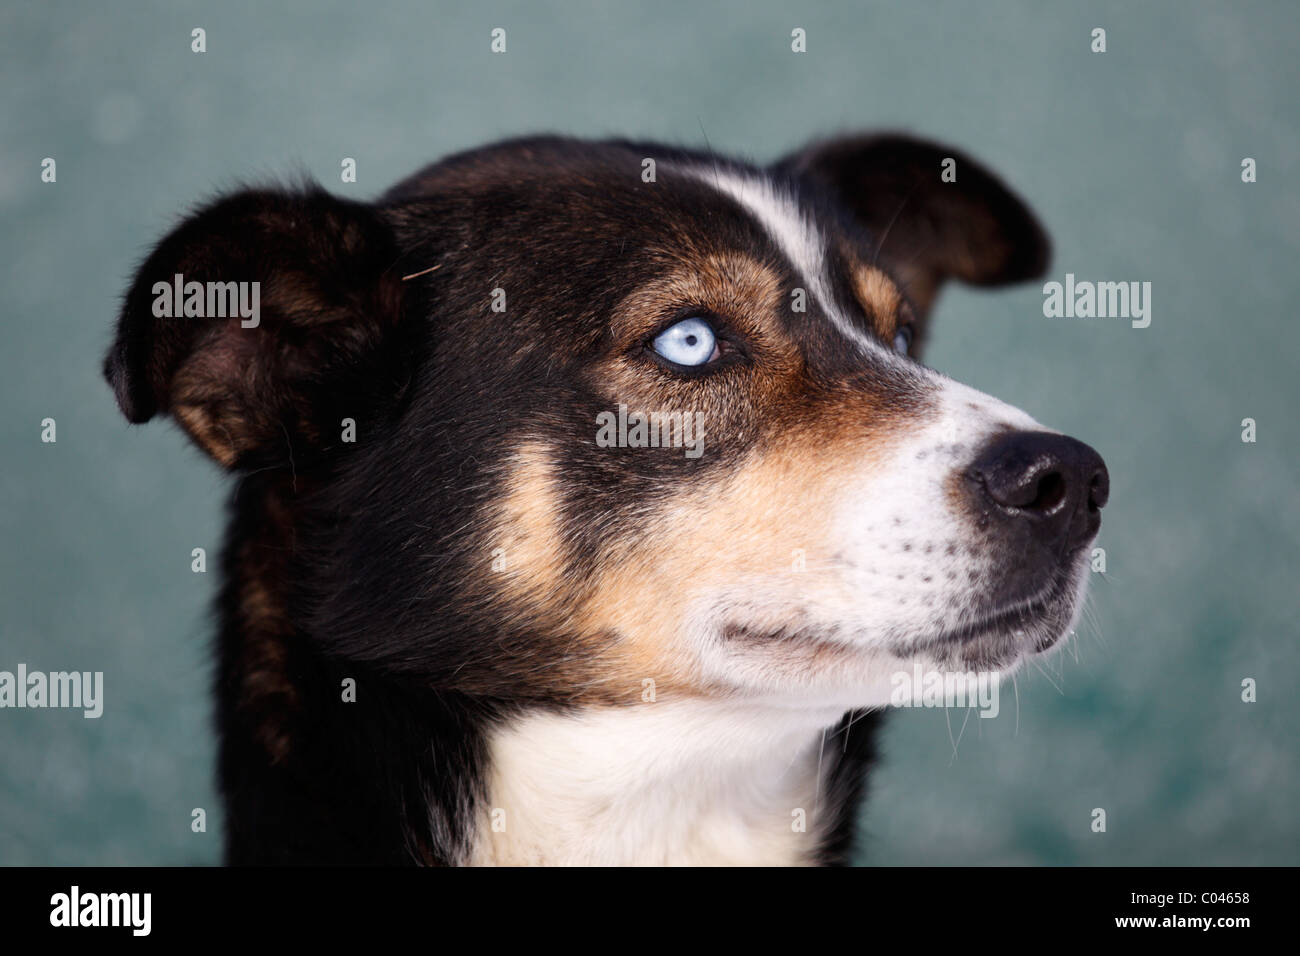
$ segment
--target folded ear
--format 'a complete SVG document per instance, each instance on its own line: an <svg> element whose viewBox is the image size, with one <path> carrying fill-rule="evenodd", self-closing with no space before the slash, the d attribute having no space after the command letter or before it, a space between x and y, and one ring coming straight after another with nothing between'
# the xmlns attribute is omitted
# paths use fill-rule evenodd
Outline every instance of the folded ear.
<svg viewBox="0 0 1300 956"><path fill-rule="evenodd" d="M829 188L873 239L879 261L903 283L916 308L927 311L942 282L951 277L977 285L1000 285L1034 278L1044 273L1050 258L1050 240L1030 210L990 171L958 150L900 135L862 135L817 142L775 164L779 171L816 181Z"/></svg>
<svg viewBox="0 0 1300 956"><path fill-rule="evenodd" d="M398 395L409 371L410 352L399 343L401 283L394 273L398 256L390 229L373 207L341 200L315 188L299 191L246 190L219 200L196 213L163 239L144 263L127 294L103 369L123 413L131 422L145 422L158 413L170 413L200 447L228 468L263 467L334 446L342 439L344 417L360 423Z"/></svg>

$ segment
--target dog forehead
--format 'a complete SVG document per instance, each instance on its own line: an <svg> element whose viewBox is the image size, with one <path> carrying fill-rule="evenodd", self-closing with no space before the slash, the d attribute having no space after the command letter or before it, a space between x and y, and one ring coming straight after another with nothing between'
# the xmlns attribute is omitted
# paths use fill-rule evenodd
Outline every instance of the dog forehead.
<svg viewBox="0 0 1300 956"><path fill-rule="evenodd" d="M915 380L918 366L884 343L890 342L906 301L896 281L874 263L867 235L847 222L844 211L831 204L824 194L793 179L739 164L686 162L680 172L740 211L762 234L765 247L776 255L792 299L787 308L787 327L803 342L810 358L820 352L825 364L841 371L884 367Z"/></svg>
<svg viewBox="0 0 1300 956"><path fill-rule="evenodd" d="M850 270L843 277L844 253L863 242L816 190L792 178L735 160L652 143L579 141L560 138L535 138L501 144L447 158L394 188L392 199L458 195L458 207L475 222L466 229L482 241L478 254L528 271L530 283L539 276L565 276L564 289L612 304L622 296L604 297L661 280L666 273L707 276L719 261L750 262L754 268L733 270L736 275L771 274L779 281L787 315L769 317L833 365L899 366L906 363L870 332L861 315L864 295L886 303L897 300L892 281L874 269L865 281ZM604 310L597 307L585 313L594 324Z"/></svg>
<svg viewBox="0 0 1300 956"><path fill-rule="evenodd" d="M532 137L508 141L446 157L394 186L385 197L394 201L433 196L460 198L467 213L491 218L495 230L510 230L509 217L495 215L506 208L520 220L533 213L545 215L552 234L567 233L577 238L605 239L616 230L628 239L680 239L716 247L731 242L753 252L772 237L777 219L791 220L800 203L792 190L779 188L767 171L733 160L655 143L620 141L593 142L559 137ZM789 252L775 243L774 251ZM804 216L817 215L809 208Z"/></svg>

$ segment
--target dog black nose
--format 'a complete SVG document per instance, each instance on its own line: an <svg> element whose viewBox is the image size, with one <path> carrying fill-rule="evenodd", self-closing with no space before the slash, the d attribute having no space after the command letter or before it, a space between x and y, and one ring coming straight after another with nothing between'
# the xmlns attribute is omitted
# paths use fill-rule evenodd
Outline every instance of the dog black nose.
<svg viewBox="0 0 1300 956"><path fill-rule="evenodd" d="M1084 544L1096 534L1100 524L1100 509L1108 502L1109 478L1104 461L1093 448L1072 438L1052 433L1015 431L1002 434L985 446L967 472L976 485L976 495L985 498L983 511L991 499L1003 515L1030 531L1032 537L1055 544L1063 539L1067 548Z"/></svg>

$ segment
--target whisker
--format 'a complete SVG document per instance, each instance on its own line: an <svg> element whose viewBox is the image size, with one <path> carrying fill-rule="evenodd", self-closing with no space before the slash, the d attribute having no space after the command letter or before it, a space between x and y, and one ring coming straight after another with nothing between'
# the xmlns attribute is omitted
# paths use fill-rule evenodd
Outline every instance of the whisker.
<svg viewBox="0 0 1300 956"><path fill-rule="evenodd" d="M1045 671L1037 661L1031 658L1031 662L1043 677L1056 689L1059 694L1065 696L1062 687L1053 680L1050 674Z"/></svg>
<svg viewBox="0 0 1300 956"><path fill-rule="evenodd" d="M1016 712L1015 731L1014 736L1018 737L1020 714L1020 705L1018 687L1018 683L1015 673L1012 674L1013 685L1016 707L1015 714Z"/></svg>
<svg viewBox="0 0 1300 956"><path fill-rule="evenodd" d="M921 184L918 182L906 195L884 229L878 242L872 261L872 266L875 267L881 251L894 225L905 207Z"/></svg>
<svg viewBox="0 0 1300 956"><path fill-rule="evenodd" d="M968 706L966 710L966 714L954 745L950 765L955 762L958 755L958 748L968 724L972 708Z"/></svg>
<svg viewBox="0 0 1300 956"><path fill-rule="evenodd" d="M819 819L822 778L822 766L826 740L826 729L823 728L817 766L815 799L814 804L814 817Z"/></svg>
<svg viewBox="0 0 1300 956"><path fill-rule="evenodd" d="M712 161L715 178L715 186L721 193L720 170L718 163L718 155L713 149L703 125L702 117L697 114L697 121L700 127L702 135L705 141L706 149Z"/></svg>

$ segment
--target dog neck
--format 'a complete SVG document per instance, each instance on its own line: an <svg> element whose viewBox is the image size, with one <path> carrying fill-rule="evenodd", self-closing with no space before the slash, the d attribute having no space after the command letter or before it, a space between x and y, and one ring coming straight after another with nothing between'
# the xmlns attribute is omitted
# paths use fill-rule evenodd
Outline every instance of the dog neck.
<svg viewBox="0 0 1300 956"><path fill-rule="evenodd" d="M826 831L838 808L828 806L822 759L829 730L841 713L795 711L730 702L689 700L524 717L496 731L489 740L488 801L481 813L470 863L513 865L804 865L817 863Z"/></svg>

